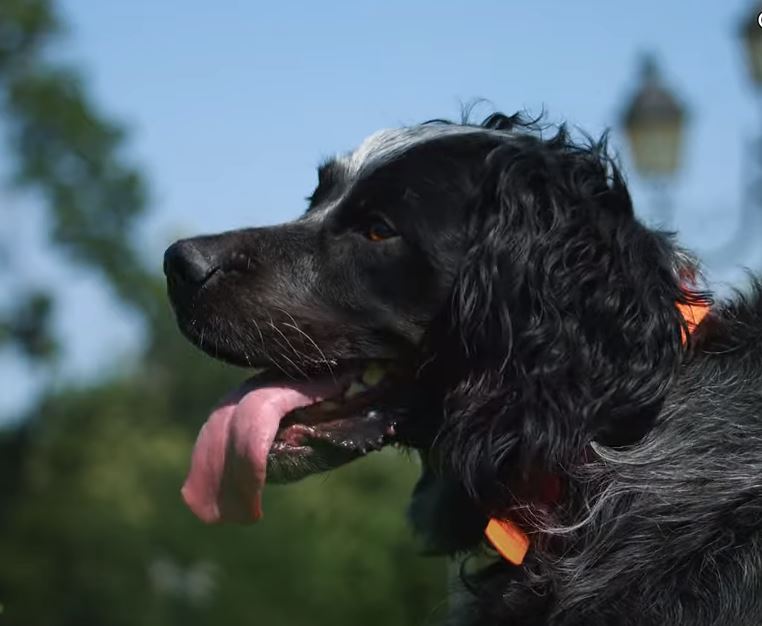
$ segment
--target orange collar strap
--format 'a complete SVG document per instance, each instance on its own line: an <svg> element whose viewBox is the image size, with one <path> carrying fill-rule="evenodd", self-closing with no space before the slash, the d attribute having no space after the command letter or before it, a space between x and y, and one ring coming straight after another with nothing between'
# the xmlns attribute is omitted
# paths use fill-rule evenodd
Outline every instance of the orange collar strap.
<svg viewBox="0 0 762 626"><path fill-rule="evenodd" d="M508 519L490 518L484 532L486 537L495 550L507 561L517 566L522 564L530 545L530 541L526 533L515 523ZM687 324L688 330L692 334L708 313L710 308L708 304L687 304L677 303L677 307ZM683 345L687 342L687 337L683 329L682 334Z"/></svg>

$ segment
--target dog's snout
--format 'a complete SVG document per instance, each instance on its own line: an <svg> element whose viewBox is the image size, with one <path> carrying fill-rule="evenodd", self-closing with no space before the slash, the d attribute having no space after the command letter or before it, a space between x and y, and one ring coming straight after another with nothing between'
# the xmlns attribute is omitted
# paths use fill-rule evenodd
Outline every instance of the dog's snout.
<svg viewBox="0 0 762 626"><path fill-rule="evenodd" d="M198 285L207 280L219 267L213 255L209 254L203 250L192 240L182 240L171 245L166 251L164 257L164 272L167 277L183 283Z"/></svg>

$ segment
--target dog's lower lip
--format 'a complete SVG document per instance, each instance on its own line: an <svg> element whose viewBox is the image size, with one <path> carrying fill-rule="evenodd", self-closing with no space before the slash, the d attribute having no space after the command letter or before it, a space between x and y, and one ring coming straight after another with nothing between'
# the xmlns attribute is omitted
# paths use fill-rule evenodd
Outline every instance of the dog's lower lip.
<svg viewBox="0 0 762 626"><path fill-rule="evenodd" d="M311 447L304 445L291 445L285 442L281 441L275 441L271 449L270 454L277 453L285 452L292 453L300 453L309 451Z"/></svg>
<svg viewBox="0 0 762 626"><path fill-rule="evenodd" d="M389 407L388 399L399 388L400 366L393 371L390 367L385 367L374 361L368 361L362 369L358 367L359 363L352 363L353 378L339 387L336 394L313 404L293 410L282 418L270 454L271 461L276 462L280 458L297 457L328 458L350 460L379 449L397 441L398 422L402 417ZM346 376L347 367L344 363L343 370Z"/></svg>
<svg viewBox="0 0 762 626"><path fill-rule="evenodd" d="M318 443L359 450L364 452L370 449L378 449L391 442L397 433L397 419L391 416L387 416L373 409L369 409L364 414L310 423L293 422L279 429L275 443L284 448L295 448L308 447L312 443Z"/></svg>

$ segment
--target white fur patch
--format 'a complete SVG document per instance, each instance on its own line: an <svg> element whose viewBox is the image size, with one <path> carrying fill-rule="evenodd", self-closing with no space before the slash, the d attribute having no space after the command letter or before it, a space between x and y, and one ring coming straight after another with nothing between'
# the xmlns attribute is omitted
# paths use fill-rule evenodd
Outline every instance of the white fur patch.
<svg viewBox="0 0 762 626"><path fill-rule="evenodd" d="M335 207L339 204L357 179L392 161L416 146L441 137L463 135L493 135L497 134L504 135L505 131L496 130L473 126L465 126L457 124L433 123L407 127L380 130L367 137L355 151L335 157L335 161L344 171L347 186L341 197L333 201L328 205L312 211L303 219L310 221L321 221Z"/></svg>
<svg viewBox="0 0 762 626"><path fill-rule="evenodd" d="M378 131L367 137L355 151L347 155L338 157L337 161L344 167L348 175L352 178L382 165L398 157L413 147L440 137L473 134L493 134L506 132L470 126L441 124L434 123L395 129L386 129Z"/></svg>

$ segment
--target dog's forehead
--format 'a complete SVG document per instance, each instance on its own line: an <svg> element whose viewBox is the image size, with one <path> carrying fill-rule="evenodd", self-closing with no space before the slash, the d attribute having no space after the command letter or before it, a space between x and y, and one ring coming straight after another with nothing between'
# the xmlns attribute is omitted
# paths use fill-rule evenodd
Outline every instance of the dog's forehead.
<svg viewBox="0 0 762 626"><path fill-rule="evenodd" d="M396 159L413 148L440 138L468 135L493 134L492 130L474 126L438 123L430 123L414 126L380 130L367 137L354 151L336 158L336 160L344 170L349 179L353 179L366 174L387 163Z"/></svg>
<svg viewBox="0 0 762 626"><path fill-rule="evenodd" d="M354 151L336 156L328 162L331 167L339 170L338 177L341 181L342 190L339 196L319 208L310 210L304 219L311 221L319 221L339 205L359 180L366 177L385 165L392 162L414 148L435 140L446 137L488 135L498 135L505 136L505 132L481 127L438 122L405 127L379 130L367 137Z"/></svg>

